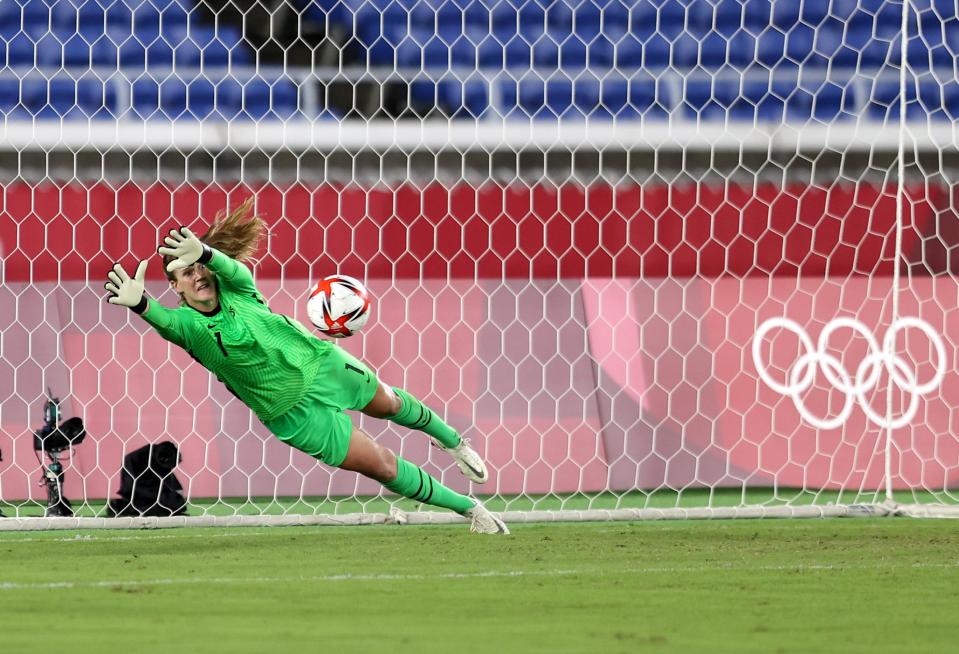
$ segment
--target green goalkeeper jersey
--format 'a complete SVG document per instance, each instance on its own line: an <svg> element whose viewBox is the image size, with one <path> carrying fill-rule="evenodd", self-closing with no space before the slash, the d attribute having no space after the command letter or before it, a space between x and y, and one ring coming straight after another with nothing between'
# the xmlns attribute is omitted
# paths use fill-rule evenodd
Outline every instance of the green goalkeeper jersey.
<svg viewBox="0 0 959 654"><path fill-rule="evenodd" d="M206 265L216 276L219 295L219 308L211 312L202 312L186 305L171 310L151 298L142 316L165 339L183 348L222 382L263 421L269 421L285 413L301 400L333 345L314 336L299 322L271 311L256 287L249 268L214 249L213 256Z"/></svg>

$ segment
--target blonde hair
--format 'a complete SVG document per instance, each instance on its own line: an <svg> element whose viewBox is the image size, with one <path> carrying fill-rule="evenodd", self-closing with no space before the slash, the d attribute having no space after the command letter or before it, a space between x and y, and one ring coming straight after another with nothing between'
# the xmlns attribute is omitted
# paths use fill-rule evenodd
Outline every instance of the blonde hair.
<svg viewBox="0 0 959 654"><path fill-rule="evenodd" d="M229 214L225 209L218 212L209 228L203 236L199 237L202 242L234 259L242 261L251 259L259 248L260 242L266 230L265 222L252 211L254 198L251 196ZM164 256L164 269L174 257ZM175 279L173 273L167 271L167 277L171 280Z"/></svg>

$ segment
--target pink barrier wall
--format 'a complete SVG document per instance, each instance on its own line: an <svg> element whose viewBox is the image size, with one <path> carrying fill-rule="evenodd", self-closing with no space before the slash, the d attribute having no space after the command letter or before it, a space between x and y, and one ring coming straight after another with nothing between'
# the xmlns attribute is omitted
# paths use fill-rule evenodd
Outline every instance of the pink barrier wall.
<svg viewBox="0 0 959 654"><path fill-rule="evenodd" d="M801 420L794 404L759 380L750 352L753 336L764 319L786 315L797 322L815 339L826 323L839 316L855 317L880 338L888 325L890 280L855 278L839 280L655 280L591 280L581 283L371 282L377 310L368 332L342 344L376 368L389 383L405 387L442 411L486 452L493 471L491 490L504 493L724 485L876 488L883 474L881 432L856 405L844 426L820 431ZM40 423L42 381L69 397L64 414L83 414L90 434L69 465L67 496L103 497L115 489L123 452L168 437L181 445L184 460L179 474L193 496L262 494L273 495L372 493L378 486L349 473L331 472L273 439L239 402L180 350L166 344L135 317L98 301L96 291L74 284L9 286L0 307L4 331L3 420L0 490L6 498L38 496L36 464L28 431ZM950 427L959 417L956 349L959 321L949 319L959 287L952 278L915 279L900 312L922 318L944 336L949 370L940 386L922 398L919 419L894 433L894 485L940 488L959 482L959 442ZM424 438L378 420L363 419L367 431L457 487L466 488L461 476ZM303 319L302 297L307 281L262 282L276 309ZM820 374L803 399L814 414L836 415L842 395ZM801 352L794 337L781 333L772 340L769 369L782 380ZM899 343L919 379L931 378L933 357L918 333ZM843 365L853 372L866 353L865 339L838 332L832 343ZM869 398L875 410L884 414L885 375ZM895 396L894 414L903 410L903 397Z"/></svg>

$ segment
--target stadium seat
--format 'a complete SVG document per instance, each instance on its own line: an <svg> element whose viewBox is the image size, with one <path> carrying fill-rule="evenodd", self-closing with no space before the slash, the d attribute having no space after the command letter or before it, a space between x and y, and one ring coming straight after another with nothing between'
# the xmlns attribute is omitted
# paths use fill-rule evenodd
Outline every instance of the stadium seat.
<svg viewBox="0 0 959 654"><path fill-rule="evenodd" d="M21 80L13 78L0 78L0 117L13 120L30 118L30 116L26 109L21 103Z"/></svg>
<svg viewBox="0 0 959 654"><path fill-rule="evenodd" d="M540 80L524 80L518 83L505 83L500 91L503 101L502 114L510 119L555 119L573 114L573 85L569 80L551 80L547 82Z"/></svg>
<svg viewBox="0 0 959 654"><path fill-rule="evenodd" d="M49 8L45 3L34 0L21 5L19 22L13 24L22 26L22 31L27 34L36 35L42 34L49 31L50 18L50 12ZM16 6L16 4L8 0L2 4L7 4Z"/></svg>
<svg viewBox="0 0 959 654"><path fill-rule="evenodd" d="M553 119L565 115L572 107L572 83L567 80L561 80L545 82L538 80L525 80L519 83L517 106L520 116L524 115L536 119ZM504 98L509 97L504 93Z"/></svg>
<svg viewBox="0 0 959 654"><path fill-rule="evenodd" d="M90 44L77 34L68 37L63 44L63 56L62 65L65 67L78 67L89 68L92 64L92 50Z"/></svg>
<svg viewBox="0 0 959 654"><path fill-rule="evenodd" d="M922 121L929 119L955 121L959 116L959 86L953 79L943 84L931 81L919 83L917 93L917 84L911 83L906 85L906 119ZM871 119L894 123L900 120L900 85L898 79L878 80L873 86L866 112Z"/></svg>
<svg viewBox="0 0 959 654"><path fill-rule="evenodd" d="M115 95L110 85L104 85L100 80L88 79L81 80L61 79L44 80L40 79L28 79L23 81L21 88L22 102L27 112L38 119L68 119L111 118L115 115L116 107Z"/></svg>
<svg viewBox="0 0 959 654"><path fill-rule="evenodd" d="M656 34L650 37L648 41L641 44L639 50L641 54L641 66L648 68L664 68L670 64L671 45L664 36ZM621 42L617 55L617 63L621 62L621 57L626 57L634 61L636 54L635 44Z"/></svg>
<svg viewBox="0 0 959 654"><path fill-rule="evenodd" d="M776 93L775 89L767 81L748 81L743 84L742 93L733 103L730 113L731 119L772 123L778 123L783 121L785 117L785 97Z"/></svg>
<svg viewBox="0 0 959 654"><path fill-rule="evenodd" d="M603 28L602 33L608 35L614 31L625 31L629 24L630 5L635 6L635 4L626 0L612 0L601 5L602 9L602 24Z"/></svg>
<svg viewBox="0 0 959 654"><path fill-rule="evenodd" d="M811 120L826 122L851 118L855 116L856 101L853 84L843 84L833 81L802 82L798 84L788 79L774 80L772 87L777 96L786 98L786 120L793 122L804 122Z"/></svg>
<svg viewBox="0 0 959 654"><path fill-rule="evenodd" d="M478 79L462 82L455 80L444 80L437 82L419 80L410 84L410 105L421 115L427 115L433 107L437 108L444 117L455 119L477 119L483 116L489 107L489 96L487 83Z"/></svg>
<svg viewBox="0 0 959 654"><path fill-rule="evenodd" d="M572 20L573 18L572 31L580 41L586 43L590 42L600 34L602 33L602 20L603 18L601 2L579 2L573 11Z"/></svg>
<svg viewBox="0 0 959 654"><path fill-rule="evenodd" d="M738 95L738 86L730 82L715 81L708 79L687 79L684 86L683 107L686 117L693 120L708 121L724 121L728 119L729 108Z"/></svg>
<svg viewBox="0 0 959 654"><path fill-rule="evenodd" d="M600 96L602 105L594 115L598 117L607 117L619 120L632 120L642 118L649 120L665 120L669 115L669 102L663 89L663 85L652 79L636 79L626 80L604 79L602 85Z"/></svg>
<svg viewBox="0 0 959 654"><path fill-rule="evenodd" d="M504 55L505 63L507 68L529 68L532 64L532 49L530 45L520 37L515 37L505 44Z"/></svg>
<svg viewBox="0 0 959 654"><path fill-rule="evenodd" d="M679 0L664 0L660 3L651 3L652 15L647 11L642 12L644 20L651 21L650 26L657 33L672 41L685 32L687 6Z"/></svg>
<svg viewBox="0 0 959 654"><path fill-rule="evenodd" d="M204 118L213 112L215 96L212 83L193 82L188 91L188 84L178 78L168 78L159 83L151 79L137 79L133 85L133 109L136 116L145 119L165 119L174 120L186 118Z"/></svg>
<svg viewBox="0 0 959 654"><path fill-rule="evenodd" d="M3 65L12 67L23 66L33 66L35 59L35 43L30 37L23 33L18 33L11 36L4 44L4 56L2 60Z"/></svg>
<svg viewBox="0 0 959 654"><path fill-rule="evenodd" d="M289 79L281 79L270 82L259 78L248 80L243 86L242 94L243 104L243 111L240 117L256 120L265 119L288 119L296 115L299 107L298 96L298 90L295 84Z"/></svg>

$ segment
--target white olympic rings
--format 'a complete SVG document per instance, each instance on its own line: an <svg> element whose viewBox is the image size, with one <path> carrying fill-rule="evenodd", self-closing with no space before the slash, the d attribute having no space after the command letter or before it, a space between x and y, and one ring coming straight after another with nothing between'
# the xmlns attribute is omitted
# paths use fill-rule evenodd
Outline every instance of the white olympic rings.
<svg viewBox="0 0 959 654"><path fill-rule="evenodd" d="M919 407L919 397L938 388L946 372L946 354L943 340L928 323L914 317L898 318L885 333L881 349L874 335L862 322L849 318L836 318L825 325L815 347L809 334L795 321L782 317L765 320L758 329L752 344L753 361L760 378L774 391L791 398L802 418L815 427L822 429L834 429L844 424L851 414L856 399L870 422L884 429L896 429L908 424L915 416ZM781 383L771 377L763 360L761 348L764 337L772 330L776 328L791 332L798 337L804 352L786 374L786 383ZM896 354L896 340L898 333L910 328L918 329L926 335L936 351L935 373L929 381L920 384L916 373L904 359ZM804 404L802 395L813 383L818 368L834 389L844 394L845 400L839 413L833 418L815 416ZM890 418L875 412L865 394L875 388L883 368L888 372L891 382L909 396L908 404L903 414L897 418ZM853 375L836 357L828 353L829 339L834 332L845 327L860 335L867 341L868 351Z"/></svg>

